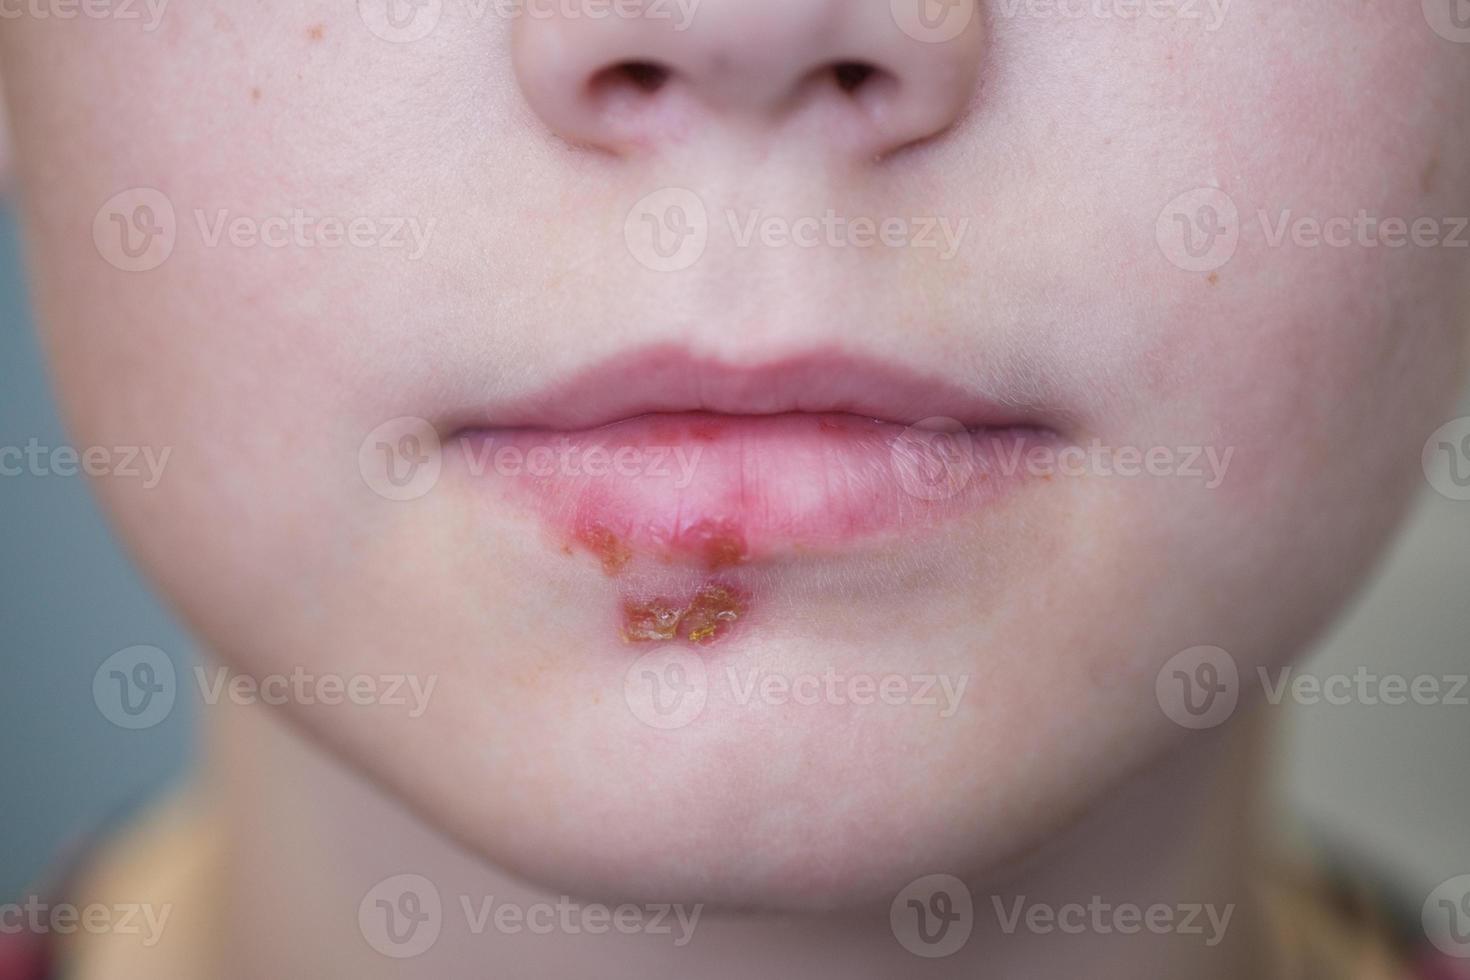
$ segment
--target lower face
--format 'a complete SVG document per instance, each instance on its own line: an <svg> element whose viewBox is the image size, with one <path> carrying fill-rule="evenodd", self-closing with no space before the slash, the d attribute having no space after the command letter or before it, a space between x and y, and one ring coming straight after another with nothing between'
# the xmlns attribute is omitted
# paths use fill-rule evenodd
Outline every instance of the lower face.
<svg viewBox="0 0 1470 980"><path fill-rule="evenodd" d="M382 44L348 12L322 17L207 0L174 12L160 37L88 21L5 23L0 56L15 115L36 301L76 444L171 451L162 481L99 480L101 497L144 566L214 654L239 673L437 678L429 709L288 705L294 721L487 858L569 892L789 908L876 902L932 868L981 877L1056 830L1186 733L1160 708L1155 679L1172 656L1200 645L1224 648L1245 676L1297 653L1357 583L1397 519L1462 374L1468 253L1450 247L1312 246L1280 221L1470 215L1470 144L1448 121L1470 112L1470 50L1437 37L1414 4L1346 9L1239 0L1216 30L1184 22L996 19L982 104L942 142L862 176L803 168L799 153L744 157L689 146L631 169L590 161L549 140L520 101L499 26L406 47ZM658 187L694 188L713 212L941 216L966 229L959 250L742 247L723 232L678 276L648 268L624 245L628 210ZM434 220L426 249L265 247L209 239L221 215L258 220L295 211ZM159 269L131 274L101 260L87 232L102 201L138 185L164 189L180 217L175 251ZM1209 269L1165 234L1171 201L1201 186L1222 189L1238 211L1239 247Z"/></svg>

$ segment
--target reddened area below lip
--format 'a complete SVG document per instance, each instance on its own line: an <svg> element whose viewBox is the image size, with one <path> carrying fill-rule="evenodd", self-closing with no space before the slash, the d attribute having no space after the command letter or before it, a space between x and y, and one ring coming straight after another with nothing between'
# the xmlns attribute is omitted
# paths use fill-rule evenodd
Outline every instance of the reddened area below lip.
<svg viewBox="0 0 1470 980"><path fill-rule="evenodd" d="M989 399L937 378L849 354L817 353L754 366L735 366L660 347L621 357L519 401L492 405L455 428L450 461L491 494L538 516L555 548L617 582L618 634L627 643L680 642L704 646L724 639L754 613L760 569L849 554L858 543L882 537L902 538L998 500L1023 480L1018 461L1029 445L1057 440L1057 430L1018 393Z"/></svg>

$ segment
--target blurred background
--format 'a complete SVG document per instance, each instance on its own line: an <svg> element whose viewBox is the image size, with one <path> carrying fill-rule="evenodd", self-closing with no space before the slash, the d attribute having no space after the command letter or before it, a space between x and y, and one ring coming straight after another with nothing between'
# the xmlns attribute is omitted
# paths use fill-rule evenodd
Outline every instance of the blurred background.
<svg viewBox="0 0 1470 980"><path fill-rule="evenodd" d="M0 476L0 732L0 901L37 888L62 849L176 781L190 762L188 747L193 720L185 697L155 726L131 730L110 722L93 699L93 679L110 655L144 644L166 651L181 676L192 664L192 644L124 557L80 476ZM1458 705L1295 704L1285 711L1279 758L1280 822L1369 861L1416 905L1442 880L1470 870L1470 700L1468 685ZM1470 502L1456 502L1434 491L1425 480L1418 510L1373 583L1300 672L1322 678L1367 669L1380 676L1435 677L1449 690L1470 668ZM25 297L15 222L9 214L0 214L0 448L68 445L53 403ZM1456 415L1470 417L1470 398Z"/></svg>

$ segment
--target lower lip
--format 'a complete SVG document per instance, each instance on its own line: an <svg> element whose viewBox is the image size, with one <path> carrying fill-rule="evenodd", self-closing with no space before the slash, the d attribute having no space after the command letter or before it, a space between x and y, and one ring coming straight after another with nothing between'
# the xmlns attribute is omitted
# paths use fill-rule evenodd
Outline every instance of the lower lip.
<svg viewBox="0 0 1470 980"><path fill-rule="evenodd" d="M669 569L682 571L689 584L684 596L625 595L623 639L644 640L642 628L627 625L695 609L701 612L700 626L672 636L702 645L722 638L746 610L750 597L738 582L741 568L824 554L838 555L865 541L933 525L995 501L1019 481L1019 467L1006 464L1052 433L1029 428L971 430L958 426L906 426L845 415L792 414L754 417L676 414L647 416L588 431L472 430L458 436L470 474L499 486L512 501L536 513L564 551L589 557L609 576L632 582L648 571L667 582Z"/></svg>

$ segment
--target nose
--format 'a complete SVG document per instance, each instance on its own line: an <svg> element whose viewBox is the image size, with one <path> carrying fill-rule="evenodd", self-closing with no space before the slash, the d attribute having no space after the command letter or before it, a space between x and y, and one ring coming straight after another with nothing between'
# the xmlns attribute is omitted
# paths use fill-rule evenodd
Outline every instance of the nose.
<svg viewBox="0 0 1470 980"><path fill-rule="evenodd" d="M694 140L718 126L754 138L811 140L815 150L865 159L883 156L948 130L971 103L979 75L985 30L977 0L527 0L513 37L516 75L527 102L556 134L572 143L627 155Z"/></svg>

